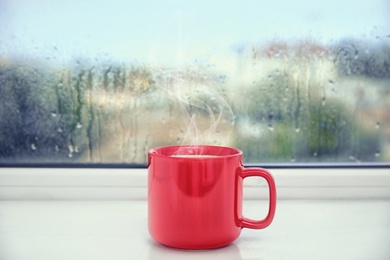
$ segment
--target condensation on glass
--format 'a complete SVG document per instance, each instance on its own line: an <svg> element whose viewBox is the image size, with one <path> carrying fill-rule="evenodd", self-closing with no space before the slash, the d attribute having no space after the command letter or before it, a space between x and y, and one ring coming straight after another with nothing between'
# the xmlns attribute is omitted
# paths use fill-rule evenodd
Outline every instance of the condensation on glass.
<svg viewBox="0 0 390 260"><path fill-rule="evenodd" d="M152 147L165 145L198 144L226 145L236 147L244 151L246 162L256 163L281 162L390 162L390 46L389 23L374 20L371 26L356 32L332 30L332 23L310 4L307 8L307 22L320 23L322 29L317 36L309 27L306 35L292 29L286 37L281 29L291 18L280 16L265 27L237 19L233 23L227 21L235 8L244 12L250 10L237 3L221 15L219 7L200 3L191 7L178 3L154 9L154 17L144 17L151 9L147 5L137 4L138 12L130 12L131 19L120 10L132 7L123 3L117 7L107 6L109 13L101 5L98 11L87 12L87 6L70 1L58 19L63 22L76 17L69 28L53 20L54 26L42 30L38 16L51 20L62 7L51 4L35 6L36 15L24 16L28 6L19 10L22 3L7 1L0 5L3 11L0 45L0 162L65 163L146 163L146 153ZM162 20L157 20L158 15L169 15L159 30L153 30ZM258 37L239 31L240 26L250 28ZM207 24L195 19L204 9ZM388 5L381 1L373 1L379 9ZM86 26L81 20L89 18L97 22L88 21ZM253 8L260 8L257 3L250 3ZM355 3L351 8L364 9ZM108 24L101 21L103 13ZM202 29L211 33L201 34ZM29 24L34 18L39 20Z"/></svg>

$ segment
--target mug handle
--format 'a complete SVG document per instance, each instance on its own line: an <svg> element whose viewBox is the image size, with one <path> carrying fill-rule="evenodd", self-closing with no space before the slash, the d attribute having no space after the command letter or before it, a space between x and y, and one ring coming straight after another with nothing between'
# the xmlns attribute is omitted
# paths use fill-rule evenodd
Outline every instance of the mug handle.
<svg viewBox="0 0 390 260"><path fill-rule="evenodd" d="M273 220L275 214L276 206L276 189L275 182L270 172L262 168L242 168L239 174L243 180L248 177L260 177L264 178L267 182L269 187L269 208L267 216L261 220L254 220L243 217L241 221L241 228L261 229L265 228L269 226Z"/></svg>

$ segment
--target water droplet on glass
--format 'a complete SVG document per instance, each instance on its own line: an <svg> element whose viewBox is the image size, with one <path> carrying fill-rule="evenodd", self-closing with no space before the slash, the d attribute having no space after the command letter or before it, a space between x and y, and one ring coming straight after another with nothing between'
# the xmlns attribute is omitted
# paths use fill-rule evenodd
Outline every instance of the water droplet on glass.
<svg viewBox="0 0 390 260"><path fill-rule="evenodd" d="M355 157L351 155L350 157L349 155L349 159L353 161L355 161Z"/></svg>
<svg viewBox="0 0 390 260"><path fill-rule="evenodd" d="M33 142L31 145L31 149L34 150L38 149L37 148L35 144Z"/></svg>
<svg viewBox="0 0 390 260"><path fill-rule="evenodd" d="M296 160L295 156L294 158L293 156L290 161L291 162L295 162Z"/></svg>
<svg viewBox="0 0 390 260"><path fill-rule="evenodd" d="M57 128L57 132L62 133L63 132L62 128Z"/></svg>
<svg viewBox="0 0 390 260"><path fill-rule="evenodd" d="M324 96L322 99L322 104L321 102L322 106L324 106L326 105L326 100Z"/></svg>
<svg viewBox="0 0 390 260"><path fill-rule="evenodd" d="M314 152L313 155L315 157L317 157L318 153L316 152Z"/></svg>
<svg viewBox="0 0 390 260"><path fill-rule="evenodd" d="M51 115L52 117L56 117L58 115L54 112L52 112Z"/></svg>
<svg viewBox="0 0 390 260"><path fill-rule="evenodd" d="M78 122L76 126L79 130L80 127L81 129L83 125L81 124L83 123Z"/></svg>
<svg viewBox="0 0 390 260"><path fill-rule="evenodd" d="M335 84L333 80L330 80L328 81L329 85L334 85Z"/></svg>
<svg viewBox="0 0 390 260"><path fill-rule="evenodd" d="M300 128L296 128L295 131L297 133L301 132L300 131Z"/></svg>
<svg viewBox="0 0 390 260"><path fill-rule="evenodd" d="M268 125L268 130L270 131L274 131L274 127L272 125Z"/></svg>
<svg viewBox="0 0 390 260"><path fill-rule="evenodd" d="M68 152L69 150L68 157L70 158L74 157L73 156L74 149L72 145L68 145Z"/></svg>
<svg viewBox="0 0 390 260"><path fill-rule="evenodd" d="M164 119L166 118L162 119L162 124L165 124L166 123L166 119Z"/></svg>
<svg viewBox="0 0 390 260"><path fill-rule="evenodd" d="M380 155L380 151L378 151L375 153L375 157L379 157Z"/></svg>
<svg viewBox="0 0 390 260"><path fill-rule="evenodd" d="M377 122L375 127L377 128L375 129L379 129L380 127L380 122Z"/></svg>

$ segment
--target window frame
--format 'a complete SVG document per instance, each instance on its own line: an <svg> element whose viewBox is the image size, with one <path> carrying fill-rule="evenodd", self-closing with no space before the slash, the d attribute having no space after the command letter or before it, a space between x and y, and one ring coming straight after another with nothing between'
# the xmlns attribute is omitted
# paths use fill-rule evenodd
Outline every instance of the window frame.
<svg viewBox="0 0 390 260"><path fill-rule="evenodd" d="M130 168L114 165L102 167L50 167L45 167L2 167L0 171L0 200L147 200L147 167ZM291 167L266 167L274 176L277 187L278 198L283 200L294 199L316 200L321 199L390 199L390 167L377 165L373 167ZM264 193L265 185L258 177L244 179L244 198L249 200L254 199L267 199L268 194Z"/></svg>

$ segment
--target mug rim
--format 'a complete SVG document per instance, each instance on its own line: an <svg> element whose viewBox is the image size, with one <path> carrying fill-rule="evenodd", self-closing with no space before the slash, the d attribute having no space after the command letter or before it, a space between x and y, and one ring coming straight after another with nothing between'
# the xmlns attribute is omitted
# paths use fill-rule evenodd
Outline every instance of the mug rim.
<svg viewBox="0 0 390 260"><path fill-rule="evenodd" d="M160 146L152 148L148 151L148 156L154 156L167 158L178 159L183 159L205 160L209 160L234 157L238 156L242 156L243 152L239 149L232 147L228 146L206 145L169 145L167 146ZM204 154L211 156L197 157L191 157L171 156L175 154L167 151L176 151L181 148L188 149L192 148L197 149L213 149L218 150L230 151L230 153L224 154ZM161 153L162 150L168 153L168 154ZM192 155L190 154L182 154L185 155Z"/></svg>

